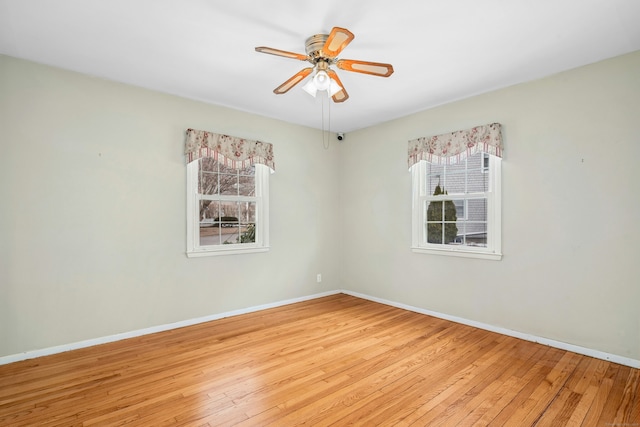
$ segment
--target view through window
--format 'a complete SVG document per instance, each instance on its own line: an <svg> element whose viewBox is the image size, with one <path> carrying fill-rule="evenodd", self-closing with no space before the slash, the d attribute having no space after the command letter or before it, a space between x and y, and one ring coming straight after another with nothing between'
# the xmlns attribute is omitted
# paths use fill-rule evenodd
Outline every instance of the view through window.
<svg viewBox="0 0 640 427"><path fill-rule="evenodd" d="M251 165L241 169L231 168L211 157L202 157L188 164L188 181L187 220L188 236L187 243L189 256L198 256L261 251L268 249L268 181L270 169L262 164Z"/></svg>
<svg viewBox="0 0 640 427"><path fill-rule="evenodd" d="M500 243L500 158L478 151L454 164L440 164L421 161L412 167L414 191L414 224L413 249L444 251L499 255Z"/></svg>
<svg viewBox="0 0 640 427"><path fill-rule="evenodd" d="M484 173L484 159L486 155L480 152L473 155L454 165L440 165L428 163L426 168L427 194L424 201L424 209L426 209L426 237L428 243L487 247L487 194L489 187L489 174Z"/></svg>
<svg viewBox="0 0 640 427"><path fill-rule="evenodd" d="M199 240L200 246L229 244L255 243L256 207L257 203L255 177L255 166L251 166L241 170L229 168L211 158L201 158L199 160L198 192L200 196L199 207Z"/></svg>

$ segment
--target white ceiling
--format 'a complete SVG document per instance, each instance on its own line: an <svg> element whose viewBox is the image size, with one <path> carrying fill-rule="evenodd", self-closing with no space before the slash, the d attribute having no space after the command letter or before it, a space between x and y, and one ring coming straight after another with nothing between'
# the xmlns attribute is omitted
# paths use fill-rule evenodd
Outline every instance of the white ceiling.
<svg viewBox="0 0 640 427"><path fill-rule="evenodd" d="M221 105L315 128L322 128L322 116L332 131L349 132L455 100L548 75L640 49L640 0L326 0L320 1L286 0L0 0L0 53L210 103ZM356 37L339 57L394 64L395 73L389 79L337 70L351 98L343 104L334 104L305 94L300 84L284 95L276 95L271 91L309 63L255 52L255 46L266 46L305 54L304 41L313 34L329 32L334 25L349 29Z"/></svg>

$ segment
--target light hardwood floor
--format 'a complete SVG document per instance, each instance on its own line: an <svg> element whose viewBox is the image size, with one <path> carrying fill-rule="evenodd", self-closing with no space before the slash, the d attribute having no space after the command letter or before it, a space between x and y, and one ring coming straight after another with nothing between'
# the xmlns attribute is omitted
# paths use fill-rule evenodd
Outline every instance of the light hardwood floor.
<svg viewBox="0 0 640 427"><path fill-rule="evenodd" d="M640 370L509 337L341 294L47 357L0 366L0 426L144 425L275 426L437 426L640 426Z"/></svg>

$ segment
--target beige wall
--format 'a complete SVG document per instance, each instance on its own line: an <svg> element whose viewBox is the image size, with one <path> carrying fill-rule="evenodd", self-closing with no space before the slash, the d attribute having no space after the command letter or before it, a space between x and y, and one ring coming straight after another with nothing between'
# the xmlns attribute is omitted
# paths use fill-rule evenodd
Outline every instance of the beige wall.
<svg viewBox="0 0 640 427"><path fill-rule="evenodd" d="M640 280L637 267L640 211L637 124L640 113L640 52L525 84L486 94L349 134L345 140L324 151L319 131L0 56L0 357L338 289L346 289L412 306L640 360ZM497 121L503 124L506 150L503 165L503 261L490 261L414 254L410 250L410 178L406 164L407 140ZM185 171L182 152L185 128L191 127L273 142L278 170L271 178L271 251L263 254L191 259L185 257ZM323 273L323 283L316 284L316 273Z"/></svg>
<svg viewBox="0 0 640 427"><path fill-rule="evenodd" d="M337 199L336 149L324 150L320 131L90 77L0 55L0 356L46 348L319 293L339 288L338 267L339 245L335 240ZM184 133L190 127L274 143L277 172L271 176L271 252L258 254L187 259L186 255ZM322 273L322 283L316 283L316 273Z"/></svg>
<svg viewBox="0 0 640 427"><path fill-rule="evenodd" d="M343 223L345 237L342 271L343 287L357 292L494 326L640 360L640 276L638 262L640 251L640 131L640 52L635 53L436 108L348 135L341 147ZM410 178L406 160L407 140L493 122L501 122L506 146L503 164L503 261L490 261L416 254L410 252Z"/></svg>

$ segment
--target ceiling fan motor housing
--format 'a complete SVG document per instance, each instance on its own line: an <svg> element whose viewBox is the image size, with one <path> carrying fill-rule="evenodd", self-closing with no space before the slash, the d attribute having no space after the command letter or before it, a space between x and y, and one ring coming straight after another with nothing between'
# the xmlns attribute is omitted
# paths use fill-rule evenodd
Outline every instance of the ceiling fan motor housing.
<svg viewBox="0 0 640 427"><path fill-rule="evenodd" d="M306 40L305 45L306 52L310 59L312 63L316 63L321 60L328 62L330 61L330 58L326 58L323 53L323 48L329 35L325 34L317 34L310 37Z"/></svg>

